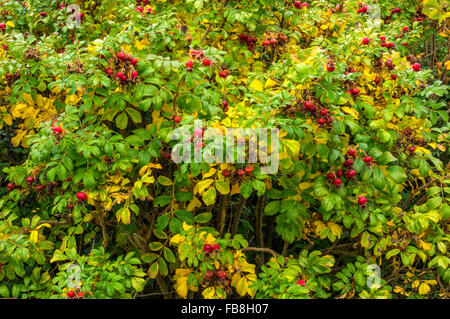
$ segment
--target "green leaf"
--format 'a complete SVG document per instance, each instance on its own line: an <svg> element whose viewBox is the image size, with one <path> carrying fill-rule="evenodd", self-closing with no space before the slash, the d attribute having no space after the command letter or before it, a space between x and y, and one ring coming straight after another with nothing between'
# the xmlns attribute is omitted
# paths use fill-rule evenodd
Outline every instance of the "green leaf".
<svg viewBox="0 0 450 319"><path fill-rule="evenodd" d="M120 129L126 129L128 125L128 117L126 113L124 112L123 112L118 116L116 118L116 126Z"/></svg>
<svg viewBox="0 0 450 319"><path fill-rule="evenodd" d="M128 114L134 123L140 123L142 122L142 118L140 113L136 110L132 108L126 108L126 110L125 110Z"/></svg>

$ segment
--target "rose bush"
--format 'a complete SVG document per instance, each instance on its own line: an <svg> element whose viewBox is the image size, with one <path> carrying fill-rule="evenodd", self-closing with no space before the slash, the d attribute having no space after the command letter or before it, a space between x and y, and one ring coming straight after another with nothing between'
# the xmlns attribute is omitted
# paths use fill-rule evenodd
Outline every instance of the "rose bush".
<svg viewBox="0 0 450 319"><path fill-rule="evenodd" d="M15 1L0 0L0 148L0 296L19 298L140 298L151 296L177 298L447 298L450 279L449 259L448 84L448 4L444 0L402 1L360 1L204 0L112 0L108 1L78 0L73 4L55 0ZM176 163L172 157L174 129L181 127L189 130L194 150L208 148L207 129L248 128L279 128L279 168L275 174L265 174L262 163ZM194 128L194 120L202 120L202 128Z"/></svg>

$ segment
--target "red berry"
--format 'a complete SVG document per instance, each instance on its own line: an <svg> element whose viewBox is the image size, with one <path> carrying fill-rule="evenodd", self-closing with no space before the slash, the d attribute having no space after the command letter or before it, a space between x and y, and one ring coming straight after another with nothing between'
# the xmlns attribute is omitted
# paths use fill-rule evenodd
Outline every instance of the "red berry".
<svg viewBox="0 0 450 319"><path fill-rule="evenodd" d="M335 64L333 62L329 62L327 65L327 71L332 72L336 69Z"/></svg>
<svg viewBox="0 0 450 319"><path fill-rule="evenodd" d="M372 162L372 157L370 156L366 156L368 157L365 157L363 161L366 163L368 163L368 164Z"/></svg>
<svg viewBox="0 0 450 319"><path fill-rule="evenodd" d="M48 14L45 12L41 12L40 15L44 17Z"/></svg>
<svg viewBox="0 0 450 319"><path fill-rule="evenodd" d="M342 180L338 178L339 179L335 179L333 182L334 185L339 186L341 185L342 181Z"/></svg>
<svg viewBox="0 0 450 319"><path fill-rule="evenodd" d="M138 7L137 9L136 7L136 11L140 11L138 12L143 13L143 8L142 7Z"/></svg>
<svg viewBox="0 0 450 319"><path fill-rule="evenodd" d="M211 61L209 59L205 58L203 61L203 65L206 66L210 66L211 65Z"/></svg>
<svg viewBox="0 0 450 319"><path fill-rule="evenodd" d="M360 89L358 88L353 88L351 92L352 95L356 96L360 93Z"/></svg>
<svg viewBox="0 0 450 319"><path fill-rule="evenodd" d="M301 1L295 1L294 6L298 9L300 9L302 5Z"/></svg>
<svg viewBox="0 0 450 319"><path fill-rule="evenodd" d="M297 281L297 284L301 286L303 286L307 283L303 280L301 279Z"/></svg>
<svg viewBox="0 0 450 319"><path fill-rule="evenodd" d="M380 41L384 42L385 40L386 42L386 37L384 36L380 36Z"/></svg>
<svg viewBox="0 0 450 319"><path fill-rule="evenodd" d="M328 110L327 109L323 109L320 111L320 115L322 116L326 116L328 114Z"/></svg>
<svg viewBox="0 0 450 319"><path fill-rule="evenodd" d="M237 172L238 175L241 176L245 175L245 170L241 169L240 168Z"/></svg>
<svg viewBox="0 0 450 319"><path fill-rule="evenodd" d="M62 128L58 126L56 126L52 128L53 132L56 134L61 134L62 132Z"/></svg>
<svg viewBox="0 0 450 319"><path fill-rule="evenodd" d="M358 204L362 206L366 204L367 203L367 199L364 197L359 197L358 200Z"/></svg>
<svg viewBox="0 0 450 319"><path fill-rule="evenodd" d="M313 108L313 104L309 101L305 101L304 103L304 107L307 109L311 109Z"/></svg>
<svg viewBox="0 0 450 319"><path fill-rule="evenodd" d="M183 119L179 116L177 115L173 117L173 121L177 124Z"/></svg>
<svg viewBox="0 0 450 319"><path fill-rule="evenodd" d="M390 43L387 43L386 47L390 49L391 48L393 47L393 43L392 42L388 42Z"/></svg>
<svg viewBox="0 0 450 319"><path fill-rule="evenodd" d="M326 123L326 119L322 118L319 118L318 120L318 124L323 125Z"/></svg>
<svg viewBox="0 0 450 319"><path fill-rule="evenodd" d="M356 150L352 149L350 149L347 153L349 156L354 157L356 154Z"/></svg>
<svg viewBox="0 0 450 319"><path fill-rule="evenodd" d="M254 167L252 166L249 166L245 167L245 172L249 174L253 172L254 171Z"/></svg>
<svg viewBox="0 0 450 319"><path fill-rule="evenodd" d="M220 247L219 244L218 245L217 243L213 245L213 250L215 251L219 250Z"/></svg>
<svg viewBox="0 0 450 319"><path fill-rule="evenodd" d="M221 279L222 279L226 278L226 272L222 270L220 270L216 272L217 276Z"/></svg>
<svg viewBox="0 0 450 319"><path fill-rule="evenodd" d="M205 276L207 279L211 279L214 275L214 272L210 270L207 270Z"/></svg>
<svg viewBox="0 0 450 319"><path fill-rule="evenodd" d="M7 188L11 190L12 189L14 189L15 185L12 183L8 183L7 186Z"/></svg>
<svg viewBox="0 0 450 319"><path fill-rule="evenodd" d="M362 42L365 46L366 45L370 42L370 39L366 37L364 38L363 38Z"/></svg>
<svg viewBox="0 0 450 319"><path fill-rule="evenodd" d="M122 52L118 52L117 54L116 52L116 57L121 60L125 60L126 59L126 55Z"/></svg>
<svg viewBox="0 0 450 319"><path fill-rule="evenodd" d="M209 244L205 244L203 249L205 253L211 253L213 251L213 247Z"/></svg>
<svg viewBox="0 0 450 319"><path fill-rule="evenodd" d="M414 68L412 69L416 72L420 71L421 67L422 66L418 63L415 63L412 68Z"/></svg>
<svg viewBox="0 0 450 319"><path fill-rule="evenodd" d="M270 41L268 40L264 40L262 43L263 46L269 46L270 45Z"/></svg>
<svg viewBox="0 0 450 319"><path fill-rule="evenodd" d="M219 74L219 77L226 78L227 77L227 73L225 71L221 71Z"/></svg>
<svg viewBox="0 0 450 319"><path fill-rule="evenodd" d="M376 77L374 81L376 84L377 85L379 85L380 81L381 83L381 78L377 77Z"/></svg>
<svg viewBox="0 0 450 319"><path fill-rule="evenodd" d="M30 183L34 182L35 178L34 180L34 177L30 176L27 177L27 182Z"/></svg>
<svg viewBox="0 0 450 319"><path fill-rule="evenodd" d="M340 168L339 171L338 169L336 173L338 177L342 177L343 176L343 172Z"/></svg>
<svg viewBox="0 0 450 319"><path fill-rule="evenodd" d="M274 45L274 44L278 43L278 40L274 38L272 38L269 40L270 44Z"/></svg>
<svg viewBox="0 0 450 319"><path fill-rule="evenodd" d="M121 72L117 72L116 75L116 77L121 79L122 77L123 79L124 74Z"/></svg>
<svg viewBox="0 0 450 319"><path fill-rule="evenodd" d="M80 291L79 293L78 291L77 297L82 298L84 295L84 293Z"/></svg>
<svg viewBox="0 0 450 319"><path fill-rule="evenodd" d="M411 146L407 149L412 153L414 153L416 151L416 147L415 146Z"/></svg>
<svg viewBox="0 0 450 319"><path fill-rule="evenodd" d="M72 291L68 291L67 293L67 297L69 298L73 298L75 295L76 294Z"/></svg>
<svg viewBox="0 0 450 319"><path fill-rule="evenodd" d="M225 177L229 177L230 175L230 171L226 169L222 171L222 175Z"/></svg>
<svg viewBox="0 0 450 319"><path fill-rule="evenodd" d="M0 23L0 29L5 29L6 28L6 24L4 23Z"/></svg>
<svg viewBox="0 0 450 319"><path fill-rule="evenodd" d="M306 3L302 3L302 7L309 8L309 5Z"/></svg>
<svg viewBox="0 0 450 319"><path fill-rule="evenodd" d="M349 172L348 170L347 177L349 179L351 179L355 177L356 175L356 171L354 170L350 170Z"/></svg>
<svg viewBox="0 0 450 319"><path fill-rule="evenodd" d="M169 152L165 152L164 157L167 161L168 160L171 158L171 154Z"/></svg>
<svg viewBox="0 0 450 319"><path fill-rule="evenodd" d="M192 60L190 60L185 63L187 64L185 64L187 69L190 70L191 70L194 64Z"/></svg>
<svg viewBox="0 0 450 319"><path fill-rule="evenodd" d="M344 166L347 167L351 167L353 164L353 159L348 159L344 162Z"/></svg>
<svg viewBox="0 0 450 319"><path fill-rule="evenodd" d="M336 177L334 173L329 173L327 176L328 179L332 181L335 180Z"/></svg>
<svg viewBox="0 0 450 319"><path fill-rule="evenodd" d="M397 76L396 74L392 74L391 77L392 80L396 80Z"/></svg>
<svg viewBox="0 0 450 319"><path fill-rule="evenodd" d="M76 195L77 199L80 201L84 201L88 198L87 197L86 193L82 192L78 192Z"/></svg>
<svg viewBox="0 0 450 319"><path fill-rule="evenodd" d="M131 64L133 65L137 65L138 61L138 59L134 58L131 60Z"/></svg>
<svg viewBox="0 0 450 319"><path fill-rule="evenodd" d="M137 78L138 76L138 72L137 71L133 71L131 74L131 78Z"/></svg>

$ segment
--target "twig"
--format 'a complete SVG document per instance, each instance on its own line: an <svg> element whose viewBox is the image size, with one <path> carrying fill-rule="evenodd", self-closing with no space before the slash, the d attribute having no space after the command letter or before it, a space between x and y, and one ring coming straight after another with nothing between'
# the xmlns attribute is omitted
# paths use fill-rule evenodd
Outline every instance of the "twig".
<svg viewBox="0 0 450 319"><path fill-rule="evenodd" d="M276 257L280 256L280 254L279 254L273 250L269 248L263 247L245 247L247 248L243 248L242 251L249 251L264 252L269 253Z"/></svg>

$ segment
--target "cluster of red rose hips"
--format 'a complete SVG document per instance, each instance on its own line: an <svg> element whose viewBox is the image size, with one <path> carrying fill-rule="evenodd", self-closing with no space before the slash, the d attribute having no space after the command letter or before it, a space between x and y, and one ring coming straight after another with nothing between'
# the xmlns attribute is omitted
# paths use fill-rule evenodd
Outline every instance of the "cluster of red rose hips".
<svg viewBox="0 0 450 319"><path fill-rule="evenodd" d="M419 22L426 18L426 15L422 13L423 6L419 6L415 14L414 20Z"/></svg>
<svg viewBox="0 0 450 319"><path fill-rule="evenodd" d="M299 9L304 8L309 8L309 5L305 2L302 3L301 1L294 1L293 3L295 8Z"/></svg>
<svg viewBox="0 0 450 319"><path fill-rule="evenodd" d="M142 6L138 6L136 9L136 11L140 12L142 14L144 12L144 8ZM152 10L149 6L146 10L147 15L148 14L151 14L152 12Z"/></svg>
<svg viewBox="0 0 450 319"><path fill-rule="evenodd" d="M344 169L339 169L335 172L337 173L331 172L327 175L327 179L331 182L336 186L338 187L342 184L342 180L341 178L345 175L346 178L350 180L354 179L356 176L356 171L352 169L352 167L354 163L354 158L358 157L357 156L357 153L355 149L350 149L347 153L347 157L343 165L344 165ZM372 157L370 156L364 156L363 161L369 166L372 162ZM345 172L343 171L345 170L347 171Z"/></svg>
<svg viewBox="0 0 450 319"><path fill-rule="evenodd" d="M249 50L252 51L255 49L255 45L257 41L257 39L253 36L252 36L245 34L240 34L238 37L242 43L246 44Z"/></svg>
<svg viewBox="0 0 450 319"><path fill-rule="evenodd" d="M359 4L359 7L357 11L358 14L363 14L368 12L369 8L367 5L368 4L363 4L361 1Z"/></svg>
<svg viewBox="0 0 450 319"><path fill-rule="evenodd" d="M117 52L115 58L114 65L121 71L115 72L115 78L120 81L124 82L128 81L135 82L138 80L139 75L135 68L137 66L138 60L130 55L124 52ZM106 67L105 71L110 77L114 77L114 70L110 67Z"/></svg>
<svg viewBox="0 0 450 319"><path fill-rule="evenodd" d="M205 279L208 281L212 281L217 279L222 280L224 280L226 277L227 276L226 271L222 270L210 271L212 270L207 270L205 274Z"/></svg>
<svg viewBox="0 0 450 319"><path fill-rule="evenodd" d="M393 48L394 46L395 45L391 42L386 43L386 37L384 36L380 36L380 43L381 47L385 47L389 49Z"/></svg>
<svg viewBox="0 0 450 319"><path fill-rule="evenodd" d="M242 179L243 178L252 174L254 170L254 167L250 165L248 165L243 169L241 168L234 172L234 173L237 177ZM231 176L231 171L227 169L222 170L222 174L224 177L228 177Z"/></svg>
<svg viewBox="0 0 450 319"><path fill-rule="evenodd" d="M347 93L353 96L353 97L357 97L359 95L360 91L360 89L358 88L353 88L348 90L344 93Z"/></svg>
<svg viewBox="0 0 450 319"><path fill-rule="evenodd" d="M84 293L77 288L77 292L72 291L74 290L69 290L66 295L68 299L82 299L84 297Z"/></svg>
<svg viewBox="0 0 450 319"><path fill-rule="evenodd" d="M281 33L276 34L278 35L273 36L269 33L268 32L266 39L262 41L262 46L263 44L264 49L269 47L274 48L284 45L287 41L287 36Z"/></svg>
<svg viewBox="0 0 450 319"><path fill-rule="evenodd" d="M313 117L317 118L317 123L322 127L326 125L331 125L331 124L334 120L334 119L331 115L331 114L327 108L323 107L322 106L320 110L318 110L317 106L310 101L305 100L303 103L303 110L308 113L310 113Z"/></svg>
<svg viewBox="0 0 450 319"><path fill-rule="evenodd" d="M218 245L217 243L213 245L209 244L205 244L203 248L203 250L205 253L206 254L210 254L214 252L217 252L220 248L219 243Z"/></svg>

